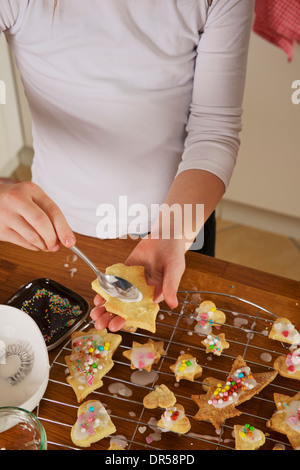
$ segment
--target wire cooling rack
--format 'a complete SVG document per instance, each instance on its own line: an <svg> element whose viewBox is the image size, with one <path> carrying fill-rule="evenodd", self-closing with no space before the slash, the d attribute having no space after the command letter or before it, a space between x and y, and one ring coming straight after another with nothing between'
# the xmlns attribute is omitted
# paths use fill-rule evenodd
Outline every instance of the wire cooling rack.
<svg viewBox="0 0 300 470"><path fill-rule="evenodd" d="M233 425L249 423L266 433L266 442L263 449L273 449L276 444L286 449L292 449L285 435L274 432L266 427L266 423L276 409L273 398L274 392L293 396L297 391L297 381L279 376L256 396L238 407L243 415L225 420L221 430L217 432L211 423L206 421L197 421L193 417L199 409L190 396L204 393L205 379L210 376L225 382L236 356L241 355L253 372L266 372L273 369L273 363L277 356L287 354L288 350L286 345L268 338L268 334L277 316L263 307L236 296L207 291L182 291L178 293L179 305L172 311L166 306L161 308L157 318L157 330L155 334L149 334L143 330L132 333L121 331L122 342L113 357L114 366L103 379L103 386L85 398L100 400L108 410L117 430L115 434L92 445L91 449L106 450L112 442L116 442L127 450L232 450L235 446L233 434ZM37 414L46 429L48 441L48 449L77 449L72 442L70 436L71 429L77 418L78 404L74 392L66 381L67 369L64 357L72 352L70 339L59 351L51 365L49 384L45 394L38 407ZM176 396L177 402L184 406L185 412L191 423L191 430L184 435L160 431L156 424L162 413L162 409L147 410L143 405L143 397L160 384L165 384ZM195 310L203 300L212 300L226 315L226 323L213 328L213 334L224 333L230 348L223 351L220 357L205 353L205 347L201 342L206 338L196 332ZM121 353L131 348L133 341L145 344L150 336L155 341L163 341L165 353L157 364L153 366L151 372L132 370L129 362ZM192 382L181 379L178 383L170 367L183 352L193 355L203 370L202 377ZM82 330L87 331L94 323L86 323Z"/></svg>

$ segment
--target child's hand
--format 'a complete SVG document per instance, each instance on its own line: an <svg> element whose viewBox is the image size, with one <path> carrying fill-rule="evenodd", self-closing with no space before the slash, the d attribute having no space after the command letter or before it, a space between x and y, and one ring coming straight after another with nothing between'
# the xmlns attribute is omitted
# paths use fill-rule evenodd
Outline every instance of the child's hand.
<svg viewBox="0 0 300 470"><path fill-rule="evenodd" d="M45 193L40 187L32 182L28 182L9 184L0 184L0 240L10 242L35 251L42 250L58 251L61 242L66 247L74 246L76 240L72 231L68 225L64 216L58 207Z"/></svg>
<svg viewBox="0 0 300 470"><path fill-rule="evenodd" d="M124 264L131 265L143 265L145 268L146 280L148 284L156 286L154 301L158 303L164 300L171 308L175 308L178 304L177 297L177 292L179 284L185 268L185 252L184 245L181 240L176 240L150 239L142 239L132 252ZM108 327L112 331L116 331L122 328L125 324L125 320L106 311L105 306L105 301L101 296L97 294L94 299L95 307L91 313L91 317L95 322L95 327L100 330Z"/></svg>

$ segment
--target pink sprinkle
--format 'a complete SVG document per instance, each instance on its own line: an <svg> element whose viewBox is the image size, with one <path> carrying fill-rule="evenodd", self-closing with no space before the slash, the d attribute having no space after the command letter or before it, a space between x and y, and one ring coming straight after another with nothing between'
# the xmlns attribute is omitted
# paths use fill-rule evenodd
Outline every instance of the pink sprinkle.
<svg viewBox="0 0 300 470"><path fill-rule="evenodd" d="M146 438L146 442L149 444L153 442L153 438L151 436L147 436Z"/></svg>
<svg viewBox="0 0 300 470"><path fill-rule="evenodd" d="M296 424L297 423L297 419L296 416L291 416L290 418L289 416L289 420L292 424Z"/></svg>
<svg viewBox="0 0 300 470"><path fill-rule="evenodd" d="M87 429L88 434L93 435L94 435L95 432L93 427L91 427Z"/></svg>
<svg viewBox="0 0 300 470"><path fill-rule="evenodd" d="M152 360L156 359L155 358L153 351L152 353L151 351L148 355L148 358Z"/></svg>
<svg viewBox="0 0 300 470"><path fill-rule="evenodd" d="M283 330L285 331L282 331L282 335L285 337L288 337L289 336L289 332L287 330Z"/></svg>
<svg viewBox="0 0 300 470"><path fill-rule="evenodd" d="M207 322L205 321L200 321L200 325L204 327L205 327Z"/></svg>
<svg viewBox="0 0 300 470"><path fill-rule="evenodd" d="M202 313L200 317L201 317L202 320L207 320L208 316L208 314L206 313Z"/></svg>
<svg viewBox="0 0 300 470"><path fill-rule="evenodd" d="M88 377L87 375L87 382L90 386L91 385L93 384L93 380L94 380L93 376L89 375Z"/></svg>
<svg viewBox="0 0 300 470"><path fill-rule="evenodd" d="M143 361L139 361L138 367L139 369L143 369L145 367L145 363Z"/></svg>

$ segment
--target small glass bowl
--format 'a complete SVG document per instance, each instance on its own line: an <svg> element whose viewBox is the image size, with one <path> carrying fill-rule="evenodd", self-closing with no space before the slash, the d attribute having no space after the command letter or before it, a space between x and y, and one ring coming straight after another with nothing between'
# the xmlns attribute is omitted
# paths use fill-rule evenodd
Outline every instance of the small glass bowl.
<svg viewBox="0 0 300 470"><path fill-rule="evenodd" d="M45 430L41 423L34 414L24 409L16 407L0 407L0 450L47 450L47 440Z"/></svg>

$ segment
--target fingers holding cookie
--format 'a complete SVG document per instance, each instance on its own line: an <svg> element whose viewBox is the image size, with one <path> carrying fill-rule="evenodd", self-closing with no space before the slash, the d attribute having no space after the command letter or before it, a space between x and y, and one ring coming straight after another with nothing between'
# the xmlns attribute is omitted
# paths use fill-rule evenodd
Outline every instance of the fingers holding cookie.
<svg viewBox="0 0 300 470"><path fill-rule="evenodd" d="M122 318L113 314L113 313L107 311L105 306L106 300L102 298L98 293L94 299L94 304L95 306L90 313L90 317L94 320L95 328L100 331L108 327L110 331L114 332L122 329L125 324L125 320Z"/></svg>

